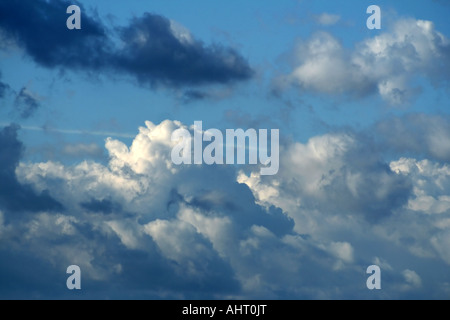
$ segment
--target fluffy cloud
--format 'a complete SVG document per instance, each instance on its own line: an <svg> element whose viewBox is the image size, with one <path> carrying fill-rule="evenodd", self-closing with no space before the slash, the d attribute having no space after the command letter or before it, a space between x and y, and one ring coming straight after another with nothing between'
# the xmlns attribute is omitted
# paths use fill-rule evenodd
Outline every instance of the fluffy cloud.
<svg viewBox="0 0 450 320"><path fill-rule="evenodd" d="M90 288L85 294L90 297L205 298L369 298L368 290L364 289L366 268L375 261L383 268L383 287L392 298L411 297L433 290L435 296L440 297L446 289L425 271L430 269L448 282L448 219L447 213L414 204L421 194L439 198L437 191L446 194L445 174L441 167L432 164L429 170L442 177L425 179L426 171L416 171L413 160L402 159L389 165L383 162L364 136L347 133L338 133L315 137L305 144L291 143L285 145L279 174L275 176L260 176L257 169L251 174L236 173L236 168L224 166L174 166L170 160L172 143L170 136L175 129L186 126L176 121L165 121L158 125L147 121L130 146L109 138L105 144L110 158L107 164L86 161L69 167L56 162L36 163L20 163L16 171L21 185L30 185L37 195L44 190L67 209L51 212L43 207L33 215L13 215L7 207L0 216L0 242L9 246L0 246L0 256L14 264L32 260L38 269L38 274L52 282L31 281L26 287L48 298L61 292L57 281L64 283L65 267L76 263L83 269L83 283ZM9 284L0 291L1 296L25 296L20 278L27 274L27 269L6 270L4 265L0 270L0 282ZM16 283L10 283L8 279L17 279ZM55 279L55 274L60 274L60 280Z"/></svg>
<svg viewBox="0 0 450 320"><path fill-rule="evenodd" d="M411 88L411 79L420 75L428 78L435 85L449 82L450 58L449 52L450 44L449 39L435 29L433 23L429 21L406 19L399 19L389 31L375 37L367 39L357 44L353 50L348 50L334 37L328 33L320 32L312 36L312 38L299 44L294 54L298 61L291 74L276 79L279 88L294 84L304 90L335 95L344 94L354 97L363 97L376 92L385 100L393 105L398 105L406 102L419 92L420 88Z"/></svg>
<svg viewBox="0 0 450 320"><path fill-rule="evenodd" d="M174 288L185 287L180 293L171 289L170 282L162 288L172 297L203 297L206 293L236 295L243 294L240 289L251 273L252 255L243 264L240 253L241 243L246 242L251 233L255 242L261 235L250 232L255 228L262 228L283 246L289 248L281 239L292 230L293 223L279 210L272 209L266 210L255 204L252 194L247 187L236 182L231 168L215 168L177 167L170 162L170 155L173 144L170 138L172 132L182 125L178 122L166 121L157 126L148 121L130 147L116 140L109 139L105 145L111 158L107 166L92 162L84 162L69 168L54 162L30 164L21 164L17 171L22 182L32 183L36 192L50 188L50 194L64 203L68 212L57 214L40 213L30 220L24 219L14 224L15 231L21 230L27 236L16 243L22 250L37 251L61 269L66 264L80 264L88 281L104 281L113 278L126 282L127 287L136 285L140 281L128 279L129 273L148 272L136 270L137 259L149 268L161 266L165 270L158 273L172 274ZM149 290L158 290L152 278L146 282ZM123 261L129 254L138 256L129 264ZM38 246L51 248L49 252L38 251ZM266 279L257 288L264 288ZM264 277L270 276L267 269Z"/></svg>
<svg viewBox="0 0 450 320"><path fill-rule="evenodd" d="M172 87L193 86L215 84L227 84L251 78L253 73L247 61L232 48L216 44L207 46L192 36L184 27L160 15L144 13L142 17L133 19L128 26L108 30L97 17L89 14L88 10L78 3L83 13L82 29L75 32L66 29L66 8L75 3L62 0L49 1L39 0L29 0L17 2L2 0L0 4L0 31L13 40L37 63L49 68L62 68L69 70L123 74L136 78L142 85L164 85Z"/></svg>

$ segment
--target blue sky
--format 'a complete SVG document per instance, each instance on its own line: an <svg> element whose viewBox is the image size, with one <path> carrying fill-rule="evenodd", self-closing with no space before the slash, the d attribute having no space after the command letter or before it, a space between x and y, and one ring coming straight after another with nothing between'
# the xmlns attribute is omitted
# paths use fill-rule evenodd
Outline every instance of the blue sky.
<svg viewBox="0 0 450 320"><path fill-rule="evenodd" d="M351 299L448 298L450 294L450 162L449 89L450 59L450 6L444 1L288 1L144 1L107 1L25 0L12 3L0 0L0 163L2 167L0 194L0 256L0 281L0 298L226 298ZM203 121L203 128L280 129L280 172L274 176L260 176L256 167L202 166L177 167L170 164L170 132L181 126L189 127L197 120ZM88 288L77 294L64 289L66 266L79 263ZM365 288L365 267L377 263L383 271L383 290L374 293ZM67 30L65 8L72 3L80 4L82 30ZM374 3L382 9L382 30L368 30L366 8ZM27 283L28 269L13 269L24 261L36 264L43 273Z"/></svg>

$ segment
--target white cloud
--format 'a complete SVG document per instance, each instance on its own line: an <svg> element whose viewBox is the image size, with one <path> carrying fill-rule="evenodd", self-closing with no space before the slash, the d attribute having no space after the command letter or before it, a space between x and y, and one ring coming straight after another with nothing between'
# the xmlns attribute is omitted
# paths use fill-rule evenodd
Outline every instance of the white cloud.
<svg viewBox="0 0 450 320"><path fill-rule="evenodd" d="M189 30L185 27L179 23L173 20L170 20L170 28L174 36L182 43L186 45L191 45L195 42L193 37Z"/></svg>
<svg viewBox="0 0 450 320"><path fill-rule="evenodd" d="M143 232L139 226L128 221L120 221L114 220L116 221L107 221L105 225L109 226L120 239L123 245L130 249L137 249L141 247L139 241L141 236Z"/></svg>
<svg viewBox="0 0 450 320"><path fill-rule="evenodd" d="M158 125L148 122L139 132L130 147L117 140L109 139L105 144L111 160L105 165L90 161L68 166L53 162L20 164L17 170L18 179L39 191L45 190L65 207L64 211L51 214L43 212L30 216L16 217L9 222L9 228L24 237L8 237L16 247L36 253L59 268L72 264L80 264L87 280L106 281L112 277L149 277L147 269L158 270L152 279L171 279L171 284L162 285L166 294L189 298L189 291L177 292L180 286L190 287L200 283L204 291L212 283L225 291L217 297L277 298L284 297L326 298L341 297L365 287L355 277L355 272L373 263L374 252L383 259L378 260L393 272L398 264L398 251L410 261L409 269L415 269L415 263L429 263L422 257L435 257L440 264L449 263L448 244L448 217L443 213L436 215L425 207L426 212L412 210L410 206L418 191L442 201L448 189L445 167L429 163L419 163L411 159L401 159L388 165L381 162L380 157L367 141L355 134L329 134L312 138L305 144L295 142L283 145L280 172L275 176L262 176L257 172L236 175L235 167L175 166L170 162L172 130L185 126L177 121L165 121ZM105 204L109 198L115 210L86 210L83 203ZM399 295L405 279L394 280ZM4 223L0 223L0 235L4 238Z"/></svg>
<svg viewBox="0 0 450 320"><path fill-rule="evenodd" d="M442 34L435 30L433 23L429 21L406 19L399 19L391 30L373 38L369 38L356 45L353 50L348 50L334 37L328 33L322 32L317 33L308 40L300 43L295 53L298 62L291 73L276 80L281 88L289 84L298 85L303 90L336 95L345 94L354 97L366 96L376 92L386 101L393 105L403 104L420 92L420 88L411 87L411 78L421 75L429 78L433 84L439 84L441 80L447 81L450 68L450 40Z"/></svg>

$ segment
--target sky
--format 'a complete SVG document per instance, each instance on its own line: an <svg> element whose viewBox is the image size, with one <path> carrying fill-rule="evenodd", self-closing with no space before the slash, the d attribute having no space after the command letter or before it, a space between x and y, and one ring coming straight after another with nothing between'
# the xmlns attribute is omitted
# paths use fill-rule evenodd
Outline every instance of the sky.
<svg viewBox="0 0 450 320"><path fill-rule="evenodd" d="M450 46L449 3L443 0L381 1L341 0L221 1L150 1L0 0L0 299L450 299ZM202 121L204 129L279 129L280 167L276 175L261 175L260 165L176 165L171 161L172 133L181 127L193 131L194 121ZM74 264L81 268L82 290L68 290L66 268ZM373 264L381 268L381 290L368 290L366 269ZM66 8L77 4L81 10L81 29L68 30ZM381 9L381 29L367 29L368 6L377 4Z"/></svg>

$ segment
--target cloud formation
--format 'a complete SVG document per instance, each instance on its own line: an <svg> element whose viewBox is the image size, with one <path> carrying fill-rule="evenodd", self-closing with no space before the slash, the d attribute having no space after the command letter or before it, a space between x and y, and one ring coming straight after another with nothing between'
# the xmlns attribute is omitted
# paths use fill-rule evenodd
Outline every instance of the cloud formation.
<svg viewBox="0 0 450 320"><path fill-rule="evenodd" d="M38 97L26 87L23 87L17 95L15 101L15 106L16 110L20 113L20 116L24 119L28 119L40 108L41 104Z"/></svg>
<svg viewBox="0 0 450 320"><path fill-rule="evenodd" d="M448 220L449 208L447 198L448 168L432 162L421 163L405 158L385 164L366 136L353 133L338 133L315 137L305 144L293 142L285 144L278 176L260 176L258 169L246 174L231 166L174 166L170 160L171 149L174 144L169 137L176 128L185 127L181 122L167 120L158 125L148 122L140 130L130 147L117 140L108 139L105 145L110 158L107 164L88 161L68 166L56 162L34 163L20 163L16 171L21 185L30 185L38 193L44 190L67 209L50 212L43 207L33 215L10 220L10 210L6 207L0 215L0 240L12 247L20 247L21 255L0 247L0 256L15 262L37 259L44 269L46 261L50 261L54 274L72 264L78 264L83 269L83 280L93 289L85 292L86 297L195 298L369 298L368 290L364 289L366 267L377 261L383 269L383 275L391 280L382 283L391 298L426 296L442 297L445 293L445 282L450 280L446 271L450 262L448 247ZM58 294L61 290L56 281L45 284L34 282L34 290L47 297ZM19 281L7 289L1 285L0 296L11 296L11 291L23 292ZM4 273L18 279L28 271L19 269ZM48 269L43 274L54 280ZM430 277L429 268L436 274Z"/></svg>
<svg viewBox="0 0 450 320"><path fill-rule="evenodd" d="M103 25L99 17L89 14L88 10L76 2L82 9L82 29L74 31L66 29L66 8L75 3L62 0L49 1L39 0L28 0L17 2L2 0L0 4L0 28L3 33L13 39L37 64L50 68L63 68L67 70L112 73L134 77L143 85L162 85L172 87L184 87L215 84L230 84L238 81L251 79L253 71L246 60L234 49L217 44L206 45L192 36L189 31L175 22L156 14L144 13L142 17L133 18L129 25L110 29Z"/></svg>
<svg viewBox="0 0 450 320"><path fill-rule="evenodd" d="M0 82L0 99L5 97L6 94L9 88L9 87L10 86L5 83L1 81ZM1 78L1 72L0 74L0 80Z"/></svg>
<svg viewBox="0 0 450 320"><path fill-rule="evenodd" d="M94 18L88 15L84 7L80 3L61 0L54 1L30 0L15 2L3 0L0 3L0 28L5 35L13 39L36 63L49 68L62 67L70 69L95 71L103 67L105 59L109 56L108 50L110 42L103 26ZM71 33L66 27L66 20L68 16L65 9L72 4L78 4L83 9L83 22L82 29Z"/></svg>
<svg viewBox="0 0 450 320"><path fill-rule="evenodd" d="M353 50L345 49L341 42L329 33L323 32L316 33L308 40L300 42L294 54L297 61L292 72L276 80L276 86L281 89L291 85L298 86L301 91L309 91L334 95L344 94L353 97L363 97L377 93L386 101L392 105L400 105L407 102L420 92L420 87L412 87L411 78L426 77L433 85L448 84L450 67L450 40L435 29L434 24L430 21L407 19L400 19L386 32L358 43Z"/></svg>
<svg viewBox="0 0 450 320"><path fill-rule="evenodd" d="M397 175L389 169L388 164L383 163L380 156L369 142L359 138L354 134L331 134L312 138L306 144L295 143L284 149L280 167L280 173L273 179L266 179L253 175L249 177L240 176L240 181L248 184L260 200L269 202L286 210L291 201L286 201L281 195L288 195L305 210L318 210L323 213L335 214L349 216L362 216L370 221L377 221L391 215L395 209L405 204L411 191L411 187L409 181ZM269 188L263 183L263 189L259 189L260 183L267 180L268 184L276 187ZM297 226L302 226L307 229L309 225L302 221L298 221Z"/></svg>
<svg viewBox="0 0 450 320"><path fill-rule="evenodd" d="M117 55L117 67L135 75L140 82L153 84L160 83L172 86L222 83L224 84L239 80L245 80L250 78L253 72L246 61L233 49L216 44L208 46L197 40L185 29L165 18L156 14L145 13L142 17L133 19L129 26L119 29L120 38L124 43L124 48Z"/></svg>

